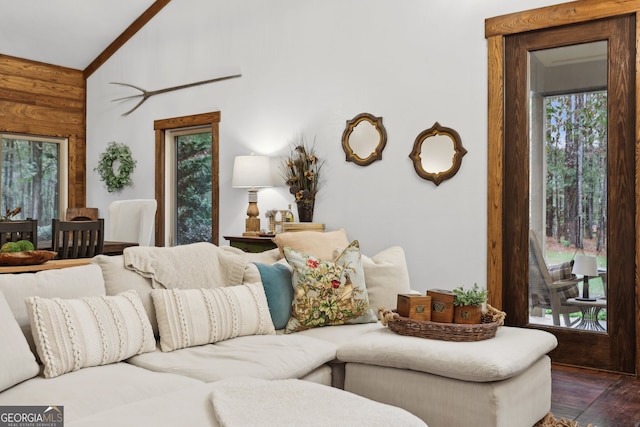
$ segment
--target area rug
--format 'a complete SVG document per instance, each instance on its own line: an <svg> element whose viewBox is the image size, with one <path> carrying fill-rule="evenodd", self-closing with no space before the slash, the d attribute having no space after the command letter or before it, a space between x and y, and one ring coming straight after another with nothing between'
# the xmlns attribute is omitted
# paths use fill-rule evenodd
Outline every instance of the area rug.
<svg viewBox="0 0 640 427"><path fill-rule="evenodd" d="M581 427L579 423L575 421L562 418L560 420L556 419L552 413L548 413L544 418L534 425L534 427ZM586 427L593 427L590 423Z"/></svg>

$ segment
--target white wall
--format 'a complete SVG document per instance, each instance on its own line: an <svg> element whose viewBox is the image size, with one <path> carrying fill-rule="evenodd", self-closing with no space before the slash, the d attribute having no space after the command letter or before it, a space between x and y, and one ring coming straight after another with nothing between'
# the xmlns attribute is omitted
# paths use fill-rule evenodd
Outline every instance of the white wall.
<svg viewBox="0 0 640 427"><path fill-rule="evenodd" d="M363 254L372 255L395 244L405 248L413 288L422 291L433 287L448 288L476 283L486 287L487 57L484 23L485 18L556 3L549 0L456 0L367 0L174 0L87 80L87 205L98 207L105 218L109 202L117 199L154 198L154 120L221 110L220 143L220 235L237 235L243 231L247 199L246 190L230 188L233 156L251 153L285 155L293 138L300 133L315 141L318 155L326 161L323 187L316 203L315 222L324 222L328 229L345 228L350 239L359 239ZM468 152L456 177L437 186L418 177L408 156L417 135L437 122L458 132ZM383 118L389 139L382 159L364 168L346 161L340 140L347 121L363 111ZM133 176L134 186L117 193L108 193L93 169L109 141L128 143L138 164ZM133 90L116 87L108 82L125 82L152 90L213 78L241 71L243 77L154 96L127 117L120 116L136 102L110 102L116 98L137 93ZM264 228L264 212L294 202L284 186L260 191L259 204Z"/></svg>

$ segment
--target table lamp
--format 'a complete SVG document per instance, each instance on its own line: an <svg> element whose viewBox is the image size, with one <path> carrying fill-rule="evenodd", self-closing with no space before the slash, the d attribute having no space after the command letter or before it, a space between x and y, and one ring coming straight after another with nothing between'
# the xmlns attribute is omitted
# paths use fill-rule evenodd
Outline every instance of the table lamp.
<svg viewBox="0 0 640 427"><path fill-rule="evenodd" d="M260 227L259 210L257 204L257 189L263 187L269 187L273 186L270 163L270 158L266 156L247 155L235 157L233 170L232 185L235 188L248 188L248 195L249 203L247 211L246 228L243 236L256 236L260 234Z"/></svg>
<svg viewBox="0 0 640 427"><path fill-rule="evenodd" d="M573 274L578 274L583 276L583 294L581 298L576 298L577 300L588 301L594 301L595 299L589 297L589 283L588 281L590 276L594 277L598 276L597 265L597 257L590 255L576 255L572 271Z"/></svg>

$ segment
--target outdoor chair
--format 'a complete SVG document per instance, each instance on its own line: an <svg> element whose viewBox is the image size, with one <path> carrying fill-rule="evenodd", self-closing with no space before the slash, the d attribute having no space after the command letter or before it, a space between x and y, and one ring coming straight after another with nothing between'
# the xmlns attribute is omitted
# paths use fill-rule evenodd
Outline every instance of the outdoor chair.
<svg viewBox="0 0 640 427"><path fill-rule="evenodd" d="M539 241L534 231L530 229L529 236L529 303L530 309L538 307L544 309L551 309L554 326L560 326L560 315L563 315L565 326L570 327L578 321L579 317L572 322L568 314L582 312L578 306L567 303L567 299L578 297L580 293L577 285L579 281L571 272L573 262L568 262L548 267L543 256Z"/></svg>
<svg viewBox="0 0 640 427"><path fill-rule="evenodd" d="M57 259L78 258L90 258L103 252L104 240L104 219L100 218L95 221L63 221L56 219L52 219L52 250L57 252Z"/></svg>

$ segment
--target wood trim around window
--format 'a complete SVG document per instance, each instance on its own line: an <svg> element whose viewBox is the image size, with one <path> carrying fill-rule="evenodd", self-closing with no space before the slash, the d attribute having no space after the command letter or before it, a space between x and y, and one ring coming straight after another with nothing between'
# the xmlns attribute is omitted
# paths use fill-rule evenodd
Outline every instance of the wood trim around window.
<svg viewBox="0 0 640 427"><path fill-rule="evenodd" d="M495 36L488 39L489 64L488 127L488 228L487 251L488 268L487 287L489 294L488 302L494 307L501 308L503 304L502 293L502 254L503 250L502 221L503 205L502 201L504 168L503 160L504 118L504 78L503 71L504 54L503 37Z"/></svg>
<svg viewBox="0 0 640 427"><path fill-rule="evenodd" d="M218 246L219 240L219 134L220 111L195 115L159 120L154 121L155 139L155 195L158 207L156 214L155 227L155 238L156 246L164 246L165 238L165 231L164 226L166 217L165 206L166 199L165 184L166 173L165 166L166 155L165 148L165 142L166 132L171 130L194 126L211 125L212 141L212 242Z"/></svg>
<svg viewBox="0 0 640 427"><path fill-rule="evenodd" d="M580 0L495 17L485 20L485 38L490 38L494 36L502 36L536 30L543 29L595 20L628 14L634 14L640 10L640 0L616 1L590 0Z"/></svg>

